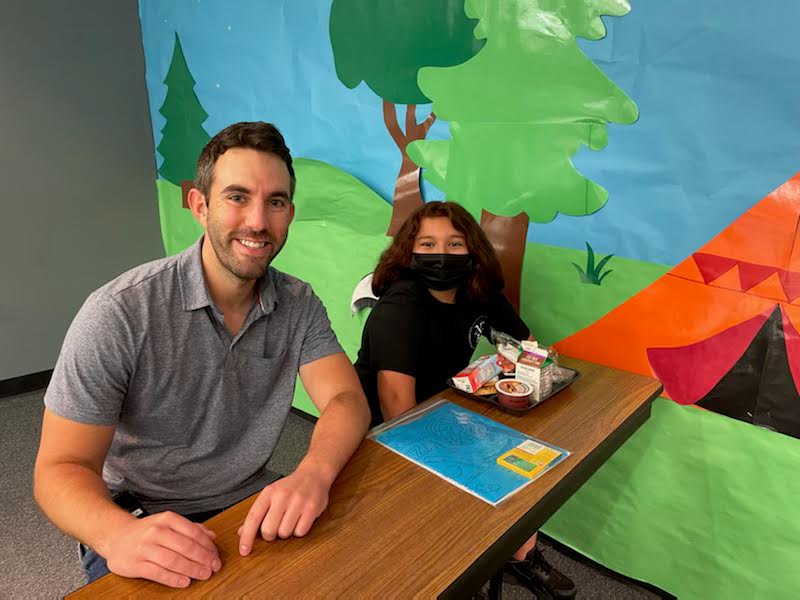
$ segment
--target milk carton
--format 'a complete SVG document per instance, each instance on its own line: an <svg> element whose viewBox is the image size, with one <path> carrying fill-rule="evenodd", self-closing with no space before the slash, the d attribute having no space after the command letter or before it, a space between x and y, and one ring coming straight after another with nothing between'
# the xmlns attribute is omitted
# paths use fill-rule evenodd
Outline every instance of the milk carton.
<svg viewBox="0 0 800 600"><path fill-rule="evenodd" d="M547 350L542 348L537 348L523 352L516 365L515 377L520 380L529 384L533 387L533 391L530 397L530 402L534 404L540 401L551 393L553 384L553 363L548 357Z"/></svg>

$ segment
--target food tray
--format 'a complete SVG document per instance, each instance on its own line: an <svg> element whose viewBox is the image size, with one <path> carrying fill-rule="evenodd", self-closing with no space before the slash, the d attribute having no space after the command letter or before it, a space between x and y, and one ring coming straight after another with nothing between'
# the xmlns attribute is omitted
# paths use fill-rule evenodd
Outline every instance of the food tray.
<svg viewBox="0 0 800 600"><path fill-rule="evenodd" d="M460 394L475 400L491 404L503 411L507 413L520 416L525 414L529 411L555 395L570 385L580 377L580 372L574 369L562 366L561 369L565 371L571 372L572 375L566 379L554 384L550 394L544 397L537 402L529 405L528 407L519 409L509 407L502 404L498 401L496 394L483 396L470 393L461 390L454 386L451 379L447 379L447 385Z"/></svg>

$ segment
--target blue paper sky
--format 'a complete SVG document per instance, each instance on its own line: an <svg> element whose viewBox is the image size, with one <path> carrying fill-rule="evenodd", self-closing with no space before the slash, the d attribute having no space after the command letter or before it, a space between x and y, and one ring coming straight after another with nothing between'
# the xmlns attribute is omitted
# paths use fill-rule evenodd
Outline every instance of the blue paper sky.
<svg viewBox="0 0 800 600"><path fill-rule="evenodd" d="M578 170L610 191L609 203L595 215L577 218L560 215L552 223L531 225L529 240L580 249L588 239L596 251L672 265L693 252L797 170L800 165L800 52L795 41L800 5L793 0L773 0L763 7L744 0L671 1L633 0L631 13L621 18L607 18L608 36L599 42L581 42L581 47L639 106L641 118L634 126L609 126L609 146L598 153L583 149L574 160ZM336 77L328 33L329 0L246 0L230 3L219 0L139 0L155 146L159 143L164 120L158 112L167 90L163 83L171 57L175 30L179 33L188 64L197 82L196 94L210 116L204 125L210 135L237 120L267 119L279 125L295 155L323 160L353 174L385 198L391 198L399 163L399 153L384 127L380 100L364 84L350 91ZM448 138L447 123L438 121L428 138ZM438 191L427 187L428 198L441 197Z"/></svg>

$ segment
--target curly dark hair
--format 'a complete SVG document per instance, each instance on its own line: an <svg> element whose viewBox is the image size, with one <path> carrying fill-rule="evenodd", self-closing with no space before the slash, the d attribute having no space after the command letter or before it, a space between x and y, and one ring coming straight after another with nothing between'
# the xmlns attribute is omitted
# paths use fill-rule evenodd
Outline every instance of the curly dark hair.
<svg viewBox="0 0 800 600"><path fill-rule="evenodd" d="M396 281L409 276L409 267L412 257L414 242L423 219L430 218L445 217L449 218L454 228L464 235L467 249L472 259L473 273L466 287L467 296L471 301L485 302L493 295L502 291L504 282L501 266L494 249L479 225L466 209L454 202L441 202L435 201L426 203L416 209L401 226L390 246L383 252L373 275L372 285L374 293L379 296L386 292L390 285Z"/></svg>
<svg viewBox="0 0 800 600"><path fill-rule="evenodd" d="M279 158L286 164L290 177L290 197L293 197L297 185L290 152L280 131L271 123L258 121L256 122L241 122L230 125L219 132L205 145L198 158L196 176L192 185L208 198L213 177L214 167L219 157L228 150L234 148L247 148L273 154Z"/></svg>

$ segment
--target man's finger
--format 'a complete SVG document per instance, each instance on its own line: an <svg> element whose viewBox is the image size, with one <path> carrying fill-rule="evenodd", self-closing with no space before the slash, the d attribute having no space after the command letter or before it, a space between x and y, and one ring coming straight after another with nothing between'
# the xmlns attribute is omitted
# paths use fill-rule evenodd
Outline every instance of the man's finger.
<svg viewBox="0 0 800 600"><path fill-rule="evenodd" d="M311 511L304 511L300 516L294 530L294 536L299 537L305 536L310 530L314 522L319 515Z"/></svg>
<svg viewBox="0 0 800 600"><path fill-rule="evenodd" d="M216 532L215 532L204 525L205 524L199 523L194 524L197 525L201 530L201 532L208 536L211 540L215 540L217 536Z"/></svg>
<svg viewBox="0 0 800 600"><path fill-rule="evenodd" d="M269 509L271 502L271 492L269 488L265 488L257 498L251 507L240 530L240 545L239 550L241 556L247 556L252 549L257 534L261 526L264 516Z"/></svg>
<svg viewBox="0 0 800 600"><path fill-rule="evenodd" d="M158 539L153 541L159 546L175 554L192 562L201 568L216 572L222 566L218 555L216 551L211 551L206 547L199 544L192 538L187 537L171 529L164 529ZM165 564L160 561L155 561L160 564L177 572L183 573L189 576L194 577L191 573L179 569L175 569L169 564ZM200 533L203 538L204 534Z"/></svg>
<svg viewBox="0 0 800 600"><path fill-rule="evenodd" d="M267 541L272 541L276 539L279 526L285 513L287 505L287 500L285 496L281 494L273 494L271 503L269 509L263 519L260 529L262 537Z"/></svg>
<svg viewBox="0 0 800 600"><path fill-rule="evenodd" d="M155 546L148 556L148 561L179 575L188 577L192 579L201 580L207 579L212 575L212 571L209 566L204 566L185 557L163 546Z"/></svg>
<svg viewBox="0 0 800 600"><path fill-rule="evenodd" d="M175 513L165 513L161 520L169 529L194 541L205 548L216 556L218 556L218 549L210 537L202 531L198 524L194 523L182 516Z"/></svg>
<svg viewBox="0 0 800 600"><path fill-rule="evenodd" d="M189 577L175 573L161 566L149 561L146 561L141 564L140 575L142 578L153 581L172 588L187 588L191 581Z"/></svg>
<svg viewBox="0 0 800 600"><path fill-rule="evenodd" d="M289 503L279 524L277 531L278 537L285 539L292 536L304 505L302 501L296 498L295 501Z"/></svg>

